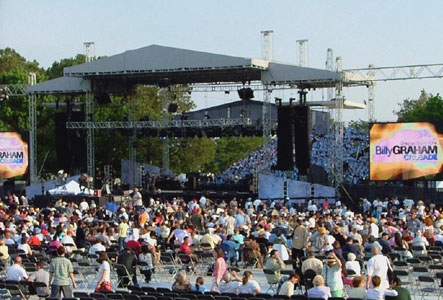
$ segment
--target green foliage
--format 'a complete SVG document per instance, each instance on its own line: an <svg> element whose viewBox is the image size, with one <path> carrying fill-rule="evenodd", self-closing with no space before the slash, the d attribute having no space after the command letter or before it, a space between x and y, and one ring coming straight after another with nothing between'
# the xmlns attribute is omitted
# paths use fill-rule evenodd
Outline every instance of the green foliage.
<svg viewBox="0 0 443 300"><path fill-rule="evenodd" d="M423 89L419 98L415 100L407 99L403 101L403 103L399 104L400 108L398 111L394 111L394 114L396 114L399 122L409 122L428 121L432 121L439 122L443 121L443 99L438 93L435 97L431 94L428 95Z"/></svg>
<svg viewBox="0 0 443 300"><path fill-rule="evenodd" d="M50 68L48 68L46 72L49 79L53 79L61 77L64 75L63 70L66 67L68 67L80 64L85 63L86 59L85 55L81 54L77 54L76 57L70 58L61 59L60 61L55 61Z"/></svg>
<svg viewBox="0 0 443 300"><path fill-rule="evenodd" d="M206 170L205 166L211 163L215 158L216 148L216 144L213 139L202 137L204 138L199 138L179 140L172 140L170 149L171 159L171 165L174 172L179 173L196 172L202 170Z"/></svg>
<svg viewBox="0 0 443 300"><path fill-rule="evenodd" d="M26 84L28 81L28 76L30 72L35 72L37 80L45 81L46 77L43 69L39 67L38 63L36 61L30 62L28 61L14 50L10 48L6 48L4 49L0 49L0 84ZM28 101L26 97L9 97L9 99L1 102L0 107L0 131L23 131L28 130Z"/></svg>
<svg viewBox="0 0 443 300"><path fill-rule="evenodd" d="M232 163L244 158L252 152L257 150L261 148L263 143L263 137L251 137L253 138L245 137L225 137L217 140L216 157L215 162L211 168L211 171L215 173L225 171Z"/></svg>
<svg viewBox="0 0 443 300"><path fill-rule="evenodd" d="M362 129L366 131L370 130L369 129L369 123L366 121L359 119L361 120L355 120L357 121L352 120L348 123L348 127L353 128L357 130L361 130Z"/></svg>

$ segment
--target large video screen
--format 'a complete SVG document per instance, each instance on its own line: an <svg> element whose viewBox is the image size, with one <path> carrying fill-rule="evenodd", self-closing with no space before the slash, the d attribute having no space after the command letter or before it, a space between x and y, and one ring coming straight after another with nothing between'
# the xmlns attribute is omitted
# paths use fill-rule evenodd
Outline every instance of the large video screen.
<svg viewBox="0 0 443 300"><path fill-rule="evenodd" d="M370 132L370 180L443 180L443 123L414 122L412 123L376 123L371 125Z"/></svg>
<svg viewBox="0 0 443 300"><path fill-rule="evenodd" d="M0 132L0 179L4 179L23 175L27 172L28 164L28 144L26 141L27 139L23 137L20 133L14 132Z"/></svg>

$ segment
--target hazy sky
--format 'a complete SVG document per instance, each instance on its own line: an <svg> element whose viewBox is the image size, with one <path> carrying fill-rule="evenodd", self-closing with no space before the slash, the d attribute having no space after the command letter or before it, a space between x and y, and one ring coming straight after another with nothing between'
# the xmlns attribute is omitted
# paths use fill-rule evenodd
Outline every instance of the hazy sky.
<svg viewBox="0 0 443 300"><path fill-rule="evenodd" d="M442 23L443 0L426 1L406 0L373 0L369 1L341 0L279 0L267 1L225 0L221 1L199 0L115 1L109 0L41 1L0 0L0 48L12 47L29 60L35 59L45 68L49 67L54 61L84 52L83 42L94 41L96 56L109 55L154 44L246 57L261 57L261 30L274 30L273 45L273 59L297 64L297 39L308 39L308 67L324 68L327 48L332 48L335 56L342 56L344 68L362 68L372 64L376 66L391 66L417 64L442 63L443 50ZM443 78L380 83L376 88L376 118L383 121L395 120L392 112L404 98L417 98L422 88L433 94L440 92L443 85ZM204 92L194 98L199 108L234 100L233 93L229 96ZM367 99L367 91L363 88L345 89L344 94L347 99L361 102ZM367 118L367 111L345 111L345 120ZM295 95L297 91L273 92L272 97L282 97L286 100ZM322 100L323 92L318 91L308 96L308 100Z"/></svg>

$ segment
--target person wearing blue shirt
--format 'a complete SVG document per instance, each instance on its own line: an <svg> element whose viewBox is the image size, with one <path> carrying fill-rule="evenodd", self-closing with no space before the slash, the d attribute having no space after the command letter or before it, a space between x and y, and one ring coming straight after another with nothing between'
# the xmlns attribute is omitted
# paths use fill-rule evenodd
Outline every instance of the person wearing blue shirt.
<svg viewBox="0 0 443 300"><path fill-rule="evenodd" d="M237 243L234 242L232 235L228 235L226 239L227 240L224 240L220 246L225 253L227 252L228 259L229 259L231 263L235 263L237 260L237 254L236 250L238 249Z"/></svg>
<svg viewBox="0 0 443 300"><path fill-rule="evenodd" d="M236 227L238 228L245 224L245 219L244 212L241 210L240 209L237 215L235 215Z"/></svg>

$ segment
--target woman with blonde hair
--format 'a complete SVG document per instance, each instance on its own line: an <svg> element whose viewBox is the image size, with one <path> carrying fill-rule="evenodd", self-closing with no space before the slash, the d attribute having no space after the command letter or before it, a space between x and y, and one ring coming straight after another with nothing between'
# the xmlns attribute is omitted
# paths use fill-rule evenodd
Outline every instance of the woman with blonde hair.
<svg viewBox="0 0 443 300"><path fill-rule="evenodd" d="M183 270L182 270L178 272L175 277L175 281L172 286L172 291L176 291L180 292L187 291L191 291L192 287L190 283L187 280L186 272Z"/></svg>
<svg viewBox="0 0 443 300"><path fill-rule="evenodd" d="M316 275L313 280L314 287L308 290L308 297L311 298L322 298L326 300L331 296L330 288L325 286L325 283L324 278L320 275Z"/></svg>

